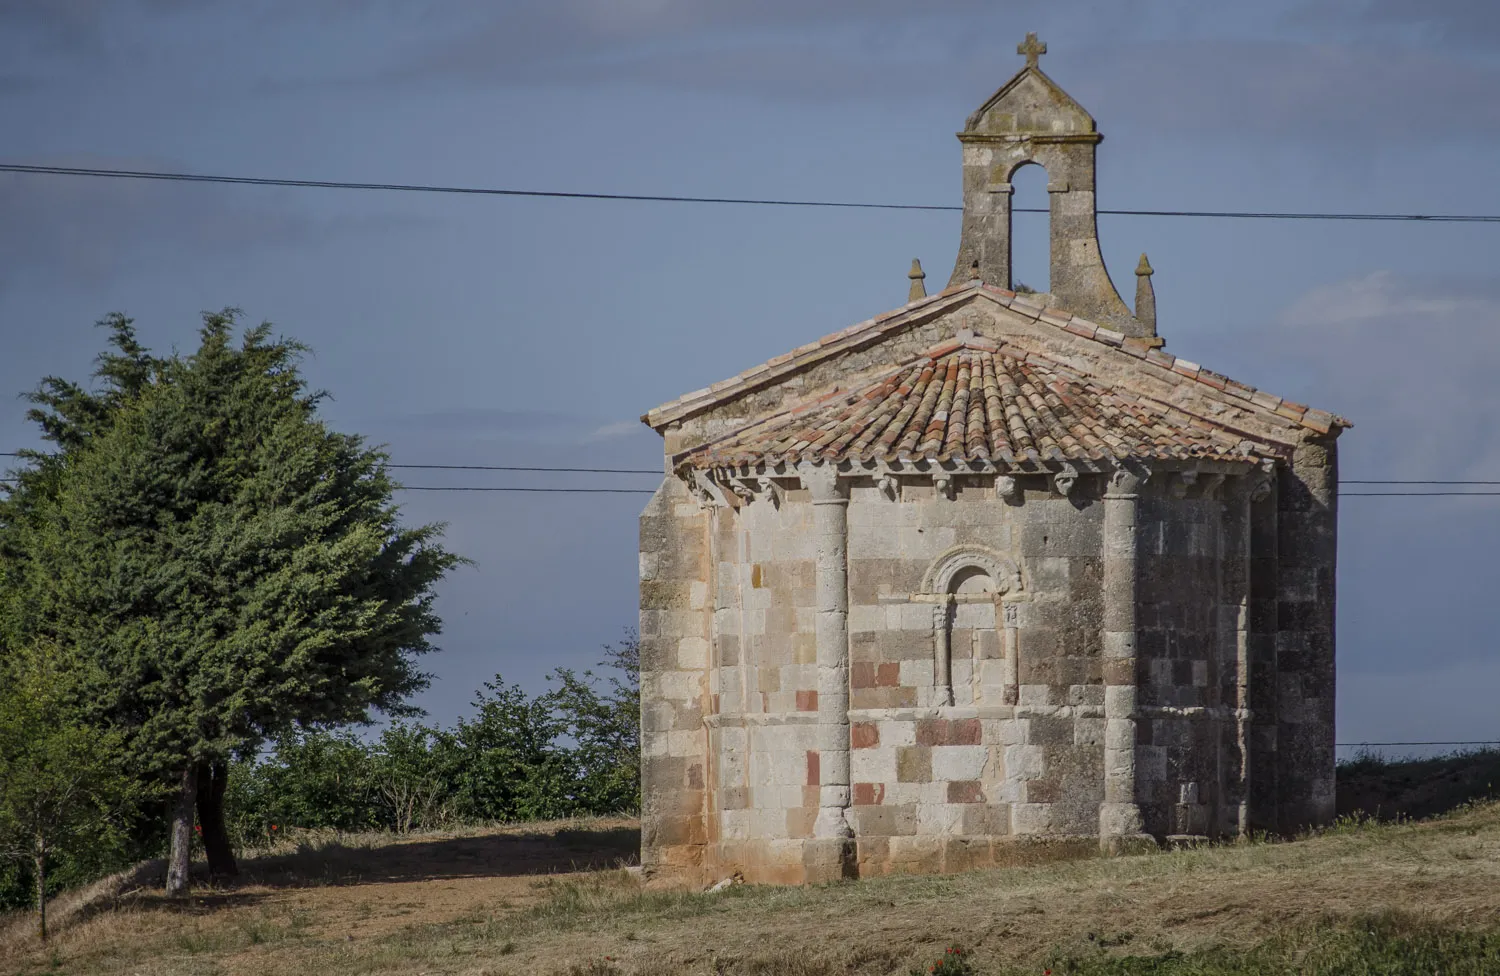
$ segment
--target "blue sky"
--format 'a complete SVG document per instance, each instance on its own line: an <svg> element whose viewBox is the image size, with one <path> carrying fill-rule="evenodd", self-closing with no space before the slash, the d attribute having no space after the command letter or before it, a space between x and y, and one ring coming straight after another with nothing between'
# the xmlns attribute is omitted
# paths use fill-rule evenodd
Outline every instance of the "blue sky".
<svg viewBox="0 0 1500 976"><path fill-rule="evenodd" d="M1482 0L1286 0L1270 3L825 0L512 0L502 3L358 0L0 0L0 160L379 182L956 204L962 120L1020 65L1014 45L1031 29L1050 45L1042 66L1100 120L1100 203L1103 208L1499 213L1500 7ZM903 302L912 256L942 285L957 245L958 215L485 198L104 181L0 174L0 442L32 444L19 395L47 373L81 378L101 342L91 323L112 310L131 314L152 346L190 345L200 310L235 305L313 346L307 374L333 394L329 419L387 445L397 462L656 467L659 442L635 420L646 408ZM1284 222L1102 217L1104 255L1127 298L1137 254L1150 252L1167 349L1247 382L1354 419L1342 441L1344 478L1499 478L1500 287L1494 226ZM1492 702L1500 686L1491 562L1500 545L1500 499L1347 499L1341 508L1340 740L1500 738ZM494 672L537 689L552 666L586 666L635 619L635 518L646 496L411 493L408 518L448 521L451 546L478 561L442 586L443 651L426 661L436 680L419 704L449 722ZM408 473L409 484L601 485L587 476ZM1044 218L1018 216L1017 276L1036 286L1046 279ZM1043 185L1020 185L1017 206L1043 205Z"/></svg>

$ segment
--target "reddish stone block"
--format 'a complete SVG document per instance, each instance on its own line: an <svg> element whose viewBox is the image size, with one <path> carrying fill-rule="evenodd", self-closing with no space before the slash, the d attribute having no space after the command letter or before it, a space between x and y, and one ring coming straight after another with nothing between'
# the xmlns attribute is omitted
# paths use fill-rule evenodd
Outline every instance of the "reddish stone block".
<svg viewBox="0 0 1500 976"><path fill-rule="evenodd" d="M878 726L874 723L856 723L851 724L851 748L855 749L879 746L879 733Z"/></svg>
<svg viewBox="0 0 1500 976"><path fill-rule="evenodd" d="M687 780L689 788L698 789L702 789L704 784L703 771L703 767L701 763L696 763L688 767L687 774Z"/></svg>
<svg viewBox="0 0 1500 976"><path fill-rule="evenodd" d="M795 697L796 703L796 707L798 711L816 711L818 707L818 694L816 690L798 690Z"/></svg>
<svg viewBox="0 0 1500 976"><path fill-rule="evenodd" d="M875 687L877 683L877 675L875 663L867 661L853 663L850 668L850 685L852 689L863 689Z"/></svg>
<svg viewBox="0 0 1500 976"><path fill-rule="evenodd" d="M926 719L918 722L916 732L917 744L923 746L956 745L978 745L982 743L982 729L979 719L946 720L942 719Z"/></svg>
<svg viewBox="0 0 1500 976"><path fill-rule="evenodd" d="M867 806L880 805L883 801L885 790L885 783L876 783L860 782L853 784L853 804L859 806Z"/></svg>
<svg viewBox="0 0 1500 976"><path fill-rule="evenodd" d="M982 743L982 732L980 720L976 719L963 719L949 722L947 745L978 745Z"/></svg>
<svg viewBox="0 0 1500 976"><path fill-rule="evenodd" d="M947 799L949 803L983 803L985 798L979 781L949 781L947 788Z"/></svg>
<svg viewBox="0 0 1500 976"><path fill-rule="evenodd" d="M916 741L918 746L933 746L947 744L948 729L949 721L942 719L924 719L918 721L916 729Z"/></svg>
<svg viewBox="0 0 1500 976"><path fill-rule="evenodd" d="M820 755L818 751L814 750L808 750L806 754L807 760L807 785L812 786L816 786L820 784Z"/></svg>
<svg viewBox="0 0 1500 976"><path fill-rule="evenodd" d="M898 662L888 662L879 665L876 673L874 682L877 687L899 687L899 670L900 666Z"/></svg>

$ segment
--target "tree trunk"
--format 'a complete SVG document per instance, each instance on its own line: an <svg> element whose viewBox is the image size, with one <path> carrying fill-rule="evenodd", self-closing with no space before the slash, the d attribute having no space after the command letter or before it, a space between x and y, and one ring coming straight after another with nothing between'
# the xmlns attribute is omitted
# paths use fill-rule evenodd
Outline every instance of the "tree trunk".
<svg viewBox="0 0 1500 976"><path fill-rule="evenodd" d="M46 872L47 850L44 837L37 837L34 849L34 867L37 907L37 932L41 941L46 942L48 938L46 907L47 903L46 888Z"/></svg>
<svg viewBox="0 0 1500 976"><path fill-rule="evenodd" d="M238 876L238 870L225 823L224 797L227 786L229 770L228 762L201 763L198 768L197 799L197 815L211 878L226 878Z"/></svg>
<svg viewBox="0 0 1500 976"><path fill-rule="evenodd" d="M190 765L181 773L177 799L173 809L170 833L170 844L166 888L167 896L182 897L187 895L190 883L191 851L198 775L196 765Z"/></svg>

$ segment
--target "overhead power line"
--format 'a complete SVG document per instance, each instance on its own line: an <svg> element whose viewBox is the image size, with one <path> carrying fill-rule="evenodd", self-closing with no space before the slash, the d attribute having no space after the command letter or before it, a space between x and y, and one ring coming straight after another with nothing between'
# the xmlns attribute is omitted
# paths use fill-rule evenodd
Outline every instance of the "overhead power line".
<svg viewBox="0 0 1500 976"><path fill-rule="evenodd" d="M454 464L391 463L385 466L390 469L447 470L463 470L517 472L578 473L636 474L660 476L664 474L663 469L651 468L595 468L591 467ZM1500 485L1500 480L1416 480L1394 479L1340 479L1340 484L1379 485L1461 485L1488 486ZM20 457L22 452L0 452L0 457ZM1455 494L1487 495L1500 493L1477 492L1463 492ZM1341 492L1341 497L1361 493ZM1444 494L1440 492L1423 492L1414 494ZM448 490L443 488L431 489L416 489L409 490ZM1390 492L1380 494L1399 495L1404 493Z"/></svg>
<svg viewBox="0 0 1500 976"><path fill-rule="evenodd" d="M1435 491L1423 492L1401 491L1389 492L1339 492L1339 498L1352 497L1483 497L1500 496L1500 492L1492 491L1474 491L1470 492L1456 491Z"/></svg>
<svg viewBox="0 0 1500 976"><path fill-rule="evenodd" d="M959 205L919 204L655 194L637 194L396 183L299 179L7 163L2 163L0 172L23 174L242 185L508 197L786 207L954 212L963 210ZM1345 213L1334 212L1227 211L1099 209L1101 215L1298 220L1415 221L1442 223L1500 223L1500 214ZM1015 213L1048 213L1047 208L1012 208Z"/></svg>
<svg viewBox="0 0 1500 976"><path fill-rule="evenodd" d="M1387 742L1355 742L1335 743L1336 747L1379 747L1402 746L1462 746L1485 745L1500 745L1500 740L1464 740L1460 741L1409 741Z"/></svg>
<svg viewBox="0 0 1500 976"><path fill-rule="evenodd" d="M665 472L661 469L626 469L570 467L513 466L429 464L387 464L387 469L453 470L501 471L518 472L548 472L637 474L661 476Z"/></svg>
<svg viewBox="0 0 1500 976"><path fill-rule="evenodd" d="M417 464L398 463L386 465L392 469L517 472L530 473L566 473L649 475L660 476L664 473L660 469L604 468L557 466L539 466L459 464ZM456 491L489 492L644 494L653 493L654 489L493 486L401 486L405 491ZM1396 491L1362 492L1340 492L1340 497L1487 497L1500 496L1500 491ZM1491 486L1500 485L1500 480L1451 480L1345 479L1340 483L1355 485L1456 485ZM20 452L0 452L0 457L19 457ZM13 483L12 479L0 479L0 484Z"/></svg>
<svg viewBox="0 0 1500 976"><path fill-rule="evenodd" d="M386 465L389 469L482 471L540 473L583 473L594 474L663 475L663 471L655 469L459 464L417 464L397 463ZM492 486L402 486L401 491L463 491L492 492L646 494L653 493L655 489ZM1363 492L1340 492L1340 497L1500 497L1500 491L1395 491ZM1341 484L1362 485L1412 485L1497 486L1500 480L1451 480L1343 479ZM0 452L0 457L20 457L20 452ZM12 479L0 479L0 484L13 483Z"/></svg>
<svg viewBox="0 0 1500 976"><path fill-rule="evenodd" d="M547 487L477 486L400 486L396 490L415 491L493 492L562 493L644 494L654 494L656 489Z"/></svg>

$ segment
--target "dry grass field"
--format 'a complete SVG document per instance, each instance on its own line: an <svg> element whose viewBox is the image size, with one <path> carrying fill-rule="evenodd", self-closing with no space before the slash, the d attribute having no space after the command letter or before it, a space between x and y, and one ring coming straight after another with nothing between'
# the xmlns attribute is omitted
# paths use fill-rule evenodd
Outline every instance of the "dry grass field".
<svg viewBox="0 0 1500 976"><path fill-rule="evenodd" d="M24 919L0 919L0 973L318 976L390 974L873 974L921 972L950 945L963 945L979 973L1253 974L1272 973L1500 973L1500 805L1490 801L1421 822L1352 821L1299 841L1240 844L941 877L898 877L802 889L738 886L717 893L643 889L629 870L637 826L630 820L594 820L400 838L308 836L243 861L244 876L233 887L201 888L190 902L172 903L155 893L151 867L60 901L54 942L43 949L29 938Z"/></svg>

